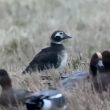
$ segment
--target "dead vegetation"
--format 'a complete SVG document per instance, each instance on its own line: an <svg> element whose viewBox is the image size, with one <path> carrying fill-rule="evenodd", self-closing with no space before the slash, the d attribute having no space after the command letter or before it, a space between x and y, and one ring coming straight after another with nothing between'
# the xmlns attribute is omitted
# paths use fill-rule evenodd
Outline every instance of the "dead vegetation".
<svg viewBox="0 0 110 110"><path fill-rule="evenodd" d="M30 76L31 75L22 76L21 73L25 66L30 62L34 55L40 51L40 49L48 45L49 45L49 38L52 32L58 29L63 30L70 34L74 38L70 42L66 43L69 54L70 52L70 57L68 61L68 65L65 70L61 70L67 72L80 70L81 71L88 71L88 65L91 55L96 51L100 51L105 49L109 49L110 45L110 22L109 24L110 18L110 0L84 0L86 1L78 0L47 0L0 0L0 68L6 69L10 74L13 81L14 88L26 88L30 90L38 91L45 88L48 88L48 82L42 81L37 73ZM52 84L51 86L56 87L62 91L66 96L68 100L68 110L109 110L110 106L110 100L108 95L104 94L104 100L100 99L98 93L92 93L89 83L83 83L79 84L78 90L69 91L65 90L62 86L58 84L59 70L51 70L47 73L53 77ZM25 107L20 106L17 110L25 110ZM5 108L4 110L15 110L15 108ZM46 73L41 73L44 74Z"/></svg>

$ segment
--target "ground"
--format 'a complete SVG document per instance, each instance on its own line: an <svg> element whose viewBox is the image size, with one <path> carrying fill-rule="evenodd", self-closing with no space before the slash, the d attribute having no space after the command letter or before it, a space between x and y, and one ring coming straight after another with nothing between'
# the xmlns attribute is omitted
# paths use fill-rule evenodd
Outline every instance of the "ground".
<svg viewBox="0 0 110 110"><path fill-rule="evenodd" d="M0 0L0 68L6 69L9 73L11 77L15 88L24 88L37 91L43 88L47 88L41 81L38 74L22 76L21 73L23 70L33 58L35 54L39 52L43 48L49 45L50 37L52 33L56 30L62 30L69 34L69 35L73 37L72 39L68 41L65 45L70 55L68 62L68 66L66 68L66 72L77 71L88 71L88 64L90 60L92 54L97 51L102 51L110 48L110 42L110 22L110 1L108 0L67 0L11 0ZM87 84L81 84L80 90L74 92L65 92L62 87L61 89L68 98L69 106L69 110L109 110L110 105L108 99L104 99L104 102L99 98L97 94L93 94L89 88ZM55 78L59 75L59 71L52 70L48 73L55 76ZM59 88L56 83L56 79L55 79L53 85ZM25 107L18 109L25 110Z"/></svg>

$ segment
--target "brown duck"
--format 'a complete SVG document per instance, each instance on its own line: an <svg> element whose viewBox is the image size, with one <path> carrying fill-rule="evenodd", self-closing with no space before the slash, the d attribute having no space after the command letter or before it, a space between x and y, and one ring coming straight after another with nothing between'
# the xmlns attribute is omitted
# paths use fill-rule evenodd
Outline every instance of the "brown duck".
<svg viewBox="0 0 110 110"><path fill-rule="evenodd" d="M2 69L0 71L0 84L2 89L0 97L0 104L4 106L10 106L8 105L16 106L20 104L23 104L25 100L25 97L29 95L30 95L31 92L26 90L21 89L17 90L13 89L12 84L12 82L6 70Z"/></svg>
<svg viewBox="0 0 110 110"><path fill-rule="evenodd" d="M110 84L110 67L109 69L110 65L109 67L110 63L110 51L103 51L102 53L98 52L94 53L92 56L90 63L90 73L92 77L92 79L94 86L97 91L102 92L102 90L105 91L107 90Z"/></svg>

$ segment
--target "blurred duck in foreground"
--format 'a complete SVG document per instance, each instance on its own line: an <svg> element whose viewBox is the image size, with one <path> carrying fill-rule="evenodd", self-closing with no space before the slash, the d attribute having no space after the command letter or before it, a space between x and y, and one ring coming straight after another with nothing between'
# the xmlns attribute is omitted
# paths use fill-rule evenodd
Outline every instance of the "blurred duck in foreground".
<svg viewBox="0 0 110 110"><path fill-rule="evenodd" d="M26 73L30 73L38 71L41 71L55 67L53 68L60 68L58 67L62 68L62 67L66 66L68 55L68 53L67 53L65 48L63 44L63 41L70 38L73 38L69 36L64 32L62 31L57 30L59 31L55 31L51 36L51 40L50 43L51 43L49 47L42 49L33 59L22 73L24 74Z"/></svg>
<svg viewBox="0 0 110 110"><path fill-rule="evenodd" d="M25 103L26 103L26 106L27 110L66 110L67 106L66 105L65 98L61 92L55 89L51 89L43 91L42 91L35 93L34 93L28 97L28 98Z"/></svg>
<svg viewBox="0 0 110 110"><path fill-rule="evenodd" d="M75 87L79 82L80 81L88 80L88 82L91 78L92 80L92 82L96 91L98 92L107 91L108 87L110 84L110 51L108 50L103 51L102 53L98 52L94 53L91 58L89 68L89 72L81 71L77 72L73 72L67 75L64 75L64 76L60 82L63 86L64 88L69 89L73 89L73 87Z"/></svg>
<svg viewBox="0 0 110 110"><path fill-rule="evenodd" d="M106 50L108 51L103 51L102 53L98 52L94 53L91 59L90 64L90 73L92 78L93 84L95 88L98 92L107 91L110 84L110 51Z"/></svg>
<svg viewBox="0 0 110 110"><path fill-rule="evenodd" d="M25 97L29 95L31 94L29 93L33 93L26 90L19 89L17 90L13 89L11 80L6 70L2 69L0 69L0 84L2 89L0 97L0 105L5 106L7 106L8 108L9 105L16 106L19 104L23 104L25 101Z"/></svg>
<svg viewBox="0 0 110 110"><path fill-rule="evenodd" d="M63 77L60 81L60 83L64 88L68 90L72 89L72 91L75 86L76 88L76 86L80 81L84 81L89 79L89 72L83 71L79 71L77 72L73 72L69 74L63 76Z"/></svg>

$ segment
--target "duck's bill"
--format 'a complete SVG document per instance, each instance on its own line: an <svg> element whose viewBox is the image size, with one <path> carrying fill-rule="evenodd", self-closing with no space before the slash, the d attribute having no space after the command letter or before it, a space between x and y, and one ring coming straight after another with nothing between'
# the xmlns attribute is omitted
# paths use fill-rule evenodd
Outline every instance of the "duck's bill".
<svg viewBox="0 0 110 110"><path fill-rule="evenodd" d="M68 39L73 37L67 35L67 36L64 37L64 39Z"/></svg>

